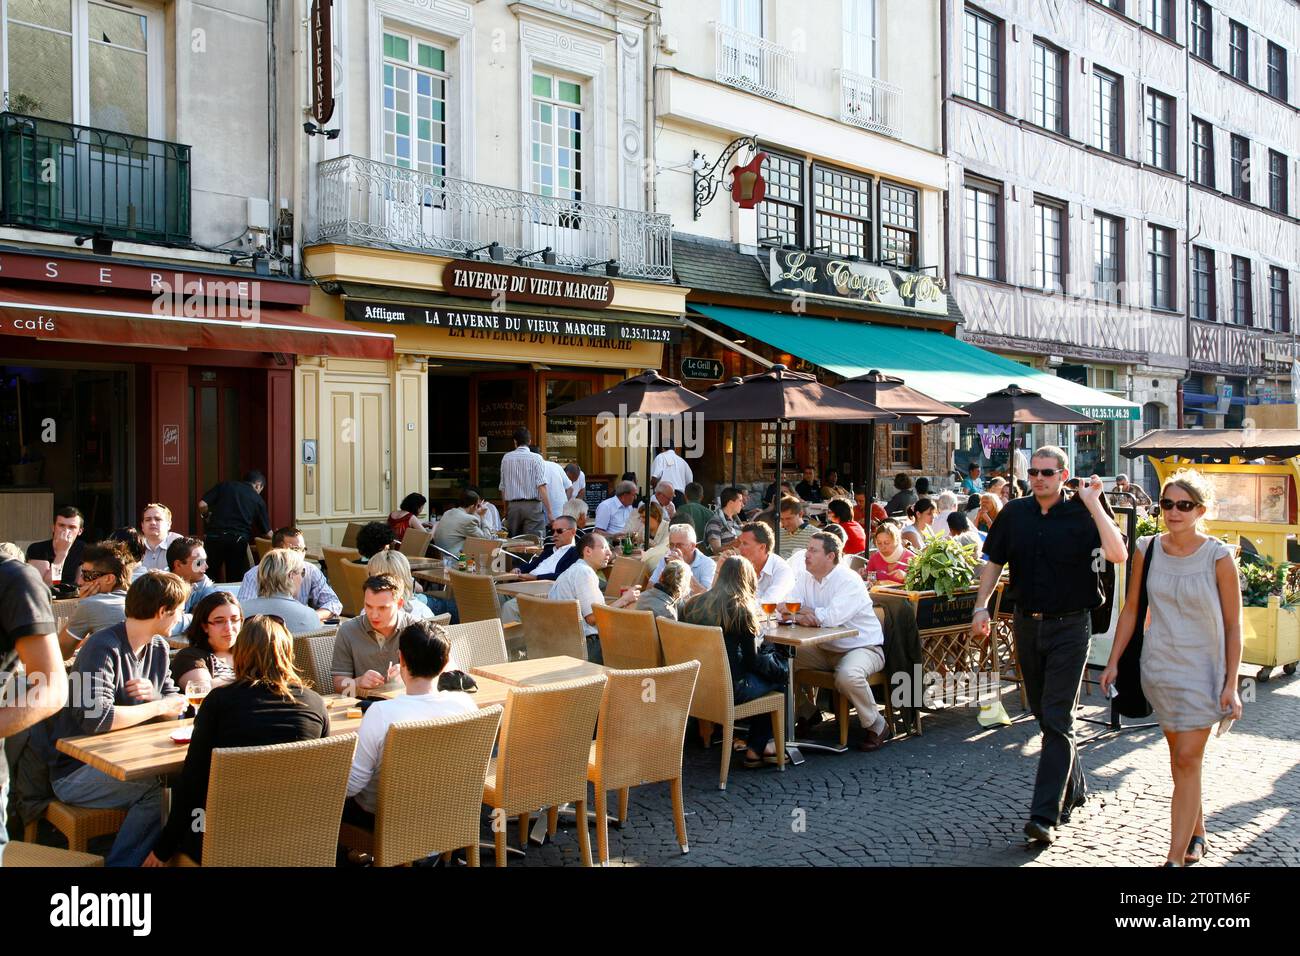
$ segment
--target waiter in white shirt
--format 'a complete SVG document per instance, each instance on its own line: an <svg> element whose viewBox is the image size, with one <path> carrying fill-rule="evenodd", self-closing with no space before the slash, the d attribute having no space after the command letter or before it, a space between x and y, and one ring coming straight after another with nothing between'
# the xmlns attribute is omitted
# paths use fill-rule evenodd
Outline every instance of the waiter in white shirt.
<svg viewBox="0 0 1300 956"><path fill-rule="evenodd" d="M542 457L543 471L546 481L545 490L549 505L549 514L548 523L561 515L565 503L568 499L571 483L563 466L556 462ZM536 448L533 453L537 454Z"/></svg>
<svg viewBox="0 0 1300 956"><path fill-rule="evenodd" d="M500 490L507 506L506 521L509 532L512 537L527 533L535 534L540 538L544 536L544 529L551 519L549 496L546 489L546 475L542 458L529 449L531 437L527 428L519 427L513 434L515 448L502 457L500 469Z"/></svg>
<svg viewBox="0 0 1300 956"><path fill-rule="evenodd" d="M757 579L757 590L756 597L759 604L779 604L785 601L794 585L794 571L789 563L772 552L774 537L769 526L761 522L751 522L743 525L737 543L737 550L754 568Z"/></svg>
<svg viewBox="0 0 1300 956"><path fill-rule="evenodd" d="M869 676L882 670L885 665L883 630L875 615L869 594L862 581L842 560L842 546L837 536L826 532L817 532L810 539L804 557L805 568L796 571L794 585L785 601L802 605L794 619L797 624L815 627L842 627L856 629L856 636L826 642L798 650L797 668L834 672L836 689L853 703L865 732L858 745L859 750L870 752L878 750L890 737L884 718L879 714L868 681ZM811 715L813 706L806 701L800 704ZM785 620L791 616L782 608L779 613Z"/></svg>
<svg viewBox="0 0 1300 956"><path fill-rule="evenodd" d="M677 454L673 447L668 447L654 458L651 467L651 477L649 487L653 488L661 481L668 482L677 491L674 501L688 483L694 480L693 472L685 460Z"/></svg>

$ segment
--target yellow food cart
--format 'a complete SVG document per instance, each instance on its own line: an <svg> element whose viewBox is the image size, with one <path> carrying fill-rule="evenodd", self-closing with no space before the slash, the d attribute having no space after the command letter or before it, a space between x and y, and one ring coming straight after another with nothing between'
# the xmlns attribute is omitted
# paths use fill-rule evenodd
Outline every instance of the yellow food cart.
<svg viewBox="0 0 1300 956"><path fill-rule="evenodd" d="M1200 429L1192 430L1153 430L1120 450L1128 458L1147 455L1161 483L1180 468L1195 467L1215 488L1216 503L1205 517L1210 533L1246 550L1254 550L1280 567L1288 563L1288 542L1295 542L1300 531L1297 493L1300 489L1300 429ZM1283 606L1274 594L1266 607L1243 608L1243 663L1261 667L1256 678L1266 682L1275 667L1282 666L1286 674L1294 674L1300 657L1300 608Z"/></svg>

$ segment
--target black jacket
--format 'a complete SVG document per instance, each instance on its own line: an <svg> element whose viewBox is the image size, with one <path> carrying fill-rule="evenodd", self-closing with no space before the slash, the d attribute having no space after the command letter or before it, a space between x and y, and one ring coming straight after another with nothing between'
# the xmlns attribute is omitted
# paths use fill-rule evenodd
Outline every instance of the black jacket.
<svg viewBox="0 0 1300 956"><path fill-rule="evenodd" d="M580 553L575 541L574 545L561 557L554 571L536 576L539 580L555 580L577 561ZM554 554L554 544L548 544L538 556L516 569L519 574L533 574L533 569L539 566Z"/></svg>

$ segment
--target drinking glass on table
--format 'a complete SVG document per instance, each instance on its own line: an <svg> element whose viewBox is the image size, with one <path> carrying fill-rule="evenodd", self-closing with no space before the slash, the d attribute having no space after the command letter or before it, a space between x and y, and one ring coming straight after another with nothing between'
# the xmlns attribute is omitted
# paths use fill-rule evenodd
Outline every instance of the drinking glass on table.
<svg viewBox="0 0 1300 956"><path fill-rule="evenodd" d="M185 695L190 706L194 708L196 715L200 706L211 689L210 685L207 681L199 680L191 680L186 682L185 689Z"/></svg>
<svg viewBox="0 0 1300 956"><path fill-rule="evenodd" d="M793 616L797 615L801 607L801 603L797 601L786 601L784 604L786 610L791 617L787 624L792 624L796 623Z"/></svg>
<svg viewBox="0 0 1300 956"><path fill-rule="evenodd" d="M762 602L761 605L762 610L767 621L773 620L778 606L778 602Z"/></svg>

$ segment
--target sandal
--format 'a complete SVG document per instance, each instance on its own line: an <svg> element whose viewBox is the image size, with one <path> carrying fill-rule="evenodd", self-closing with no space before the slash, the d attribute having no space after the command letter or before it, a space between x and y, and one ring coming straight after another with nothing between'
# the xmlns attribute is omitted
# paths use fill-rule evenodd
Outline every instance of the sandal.
<svg viewBox="0 0 1300 956"><path fill-rule="evenodd" d="M747 750L743 757L743 766L747 769L755 769L763 766L764 762L764 758L760 756L754 756L752 751Z"/></svg>
<svg viewBox="0 0 1300 956"><path fill-rule="evenodd" d="M1204 836L1196 835L1191 838L1184 859L1184 865L1191 865L1200 862L1205 856L1208 850L1208 845ZM1196 851L1199 844L1199 852Z"/></svg>

